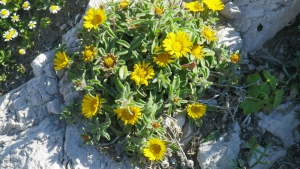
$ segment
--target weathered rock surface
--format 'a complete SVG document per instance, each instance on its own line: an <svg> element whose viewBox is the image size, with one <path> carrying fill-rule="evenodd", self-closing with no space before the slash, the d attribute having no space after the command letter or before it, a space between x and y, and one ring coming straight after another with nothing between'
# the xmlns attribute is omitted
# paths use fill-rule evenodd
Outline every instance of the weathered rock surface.
<svg viewBox="0 0 300 169"><path fill-rule="evenodd" d="M242 33L243 41L243 50L246 54L251 51L260 49L263 44L267 41L274 37L276 33L286 26L291 20L295 18L300 11L300 0L262 0L258 1L246 0L235 0L231 1L237 6L232 6L232 8L226 11L232 11L238 6L239 11L241 11L240 17L233 18L227 17L229 18L228 22L232 24L236 30Z"/></svg>
<svg viewBox="0 0 300 169"><path fill-rule="evenodd" d="M262 111L255 115L260 118L259 123L258 121L258 126L261 127L261 131L267 131L278 137L282 142L284 146L284 147L288 147L294 144L295 144L295 139L293 134L295 129L300 123L298 119L296 119L295 111L300 109L300 105L295 106L292 102L288 102L279 106L277 109L268 115L263 113ZM292 110L288 110L289 107L292 107Z"/></svg>
<svg viewBox="0 0 300 169"><path fill-rule="evenodd" d="M209 141L201 144L198 151L197 158L199 164L202 169L227 169L231 168L230 163L231 159L236 159L240 150L240 148L241 140L239 136L240 130L241 129L238 123L234 122L232 125L232 129L228 131L228 133L227 134L223 134L218 140Z"/></svg>

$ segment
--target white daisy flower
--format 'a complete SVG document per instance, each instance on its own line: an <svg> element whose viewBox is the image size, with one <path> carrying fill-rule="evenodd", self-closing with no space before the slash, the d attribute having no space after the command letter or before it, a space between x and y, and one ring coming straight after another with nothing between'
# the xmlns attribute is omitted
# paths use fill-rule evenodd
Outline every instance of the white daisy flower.
<svg viewBox="0 0 300 169"><path fill-rule="evenodd" d="M7 0L0 0L0 4L6 5Z"/></svg>
<svg viewBox="0 0 300 169"><path fill-rule="evenodd" d="M19 14L18 16L15 12L12 17L11 15L12 21L12 22L16 22L20 21L19 18Z"/></svg>
<svg viewBox="0 0 300 169"><path fill-rule="evenodd" d="M28 25L29 27L29 29L34 29L36 26L36 21L30 21Z"/></svg>
<svg viewBox="0 0 300 169"><path fill-rule="evenodd" d="M26 54L26 53L25 49L19 49L19 51L18 51L20 55L22 55Z"/></svg>
<svg viewBox="0 0 300 169"><path fill-rule="evenodd" d="M10 13L9 10L5 9L2 9L0 12L1 18L4 19L8 17L9 17Z"/></svg>
<svg viewBox="0 0 300 169"><path fill-rule="evenodd" d="M51 13L57 13L61 8L58 6L52 5L49 9Z"/></svg>
<svg viewBox="0 0 300 169"><path fill-rule="evenodd" d="M3 35L4 41L8 41L12 40L12 37L9 31L6 31Z"/></svg>
<svg viewBox="0 0 300 169"><path fill-rule="evenodd" d="M31 7L29 2L27 1L25 1L22 6L24 10L29 10L30 8Z"/></svg>
<svg viewBox="0 0 300 169"><path fill-rule="evenodd" d="M10 28L9 31L13 39L14 38L18 36L18 31L16 29L12 28Z"/></svg>

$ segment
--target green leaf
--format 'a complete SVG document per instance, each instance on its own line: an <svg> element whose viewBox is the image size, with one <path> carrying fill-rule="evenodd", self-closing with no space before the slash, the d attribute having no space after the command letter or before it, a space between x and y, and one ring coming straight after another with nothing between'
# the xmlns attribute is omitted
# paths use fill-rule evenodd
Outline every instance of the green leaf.
<svg viewBox="0 0 300 169"><path fill-rule="evenodd" d="M121 80L125 80L128 75L128 70L126 65L125 65L121 66L121 68L119 70L119 76Z"/></svg>
<svg viewBox="0 0 300 169"><path fill-rule="evenodd" d="M203 122L202 119L195 119L194 121L197 127L199 127L199 128L203 126Z"/></svg>
<svg viewBox="0 0 300 169"><path fill-rule="evenodd" d="M123 40L117 40L117 43L127 48L130 48L130 44L127 42Z"/></svg>
<svg viewBox="0 0 300 169"><path fill-rule="evenodd" d="M126 50L123 50L119 51L115 54L118 56L124 55L128 53L128 51Z"/></svg>
<svg viewBox="0 0 300 169"><path fill-rule="evenodd" d="M174 144L173 144L169 147L174 151L179 151L181 149L179 148Z"/></svg>
<svg viewBox="0 0 300 169"><path fill-rule="evenodd" d="M142 42L143 38L139 36L136 37L131 41L129 50L133 50L137 48Z"/></svg>
<svg viewBox="0 0 300 169"><path fill-rule="evenodd" d="M257 83L258 80L262 80L260 75L257 73L253 74L251 74L247 76L246 84L248 85Z"/></svg>
<svg viewBox="0 0 300 169"><path fill-rule="evenodd" d="M240 105L240 107L243 109L243 113L246 115L253 113L255 113L259 111L263 106L264 104L262 102L258 102L251 99L247 99L243 101Z"/></svg>
<svg viewBox="0 0 300 169"><path fill-rule="evenodd" d="M253 85L250 87L249 87L248 91L249 89L249 95L254 96L252 97L256 98L261 94L263 94L267 96L270 94L270 87L267 82L263 82L262 84L258 85L257 84Z"/></svg>
<svg viewBox="0 0 300 169"><path fill-rule="evenodd" d="M264 70L263 75L264 73L264 78L265 76L266 80L270 85L273 91L277 90L276 89L277 81L275 77L271 75L269 71Z"/></svg>
<svg viewBox="0 0 300 169"><path fill-rule="evenodd" d="M275 92L274 104L273 102L273 108L277 108L282 100L282 96L284 93L284 92L282 89Z"/></svg>

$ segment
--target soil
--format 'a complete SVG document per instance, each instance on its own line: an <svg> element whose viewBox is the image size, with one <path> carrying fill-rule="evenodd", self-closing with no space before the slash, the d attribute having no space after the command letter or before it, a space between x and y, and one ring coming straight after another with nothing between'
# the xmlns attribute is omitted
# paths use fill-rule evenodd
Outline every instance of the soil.
<svg viewBox="0 0 300 169"><path fill-rule="evenodd" d="M299 103L299 95L296 94L295 85L298 90L300 89L299 83L300 81L299 73L286 84L282 82L287 81L288 77L283 70L283 66L291 76L300 70L295 59L300 59L300 20L296 20L293 24L282 29L274 38L263 45L262 49L248 56L249 60L249 64L245 65L241 65L241 74L245 76L251 73L263 70L269 70L271 74L281 81L279 86L284 87L285 92L282 103L291 100ZM66 0L65 4L65 8L60 11L56 14L51 14L48 12L41 12L40 17L48 16L51 21L47 28L43 28L38 24L35 30L36 33L34 39L35 46L28 50L26 54L21 56L16 53L12 53L16 65L23 64L26 70L24 74L17 72L11 72L5 82L0 82L0 96L5 94L11 90L25 83L33 77L32 70L30 64L38 54L39 54L57 47L61 40L62 35L66 33L71 28L79 21L84 13L89 0ZM225 111L218 113L214 112L208 113L203 118L203 126L200 133L195 133L186 150L190 154L189 157L195 160L195 168L200 168L196 159L197 155L197 149L201 141L205 138L213 139L226 132L233 121L238 121L242 128L240 137L244 140L249 140L251 136L255 136L258 143L262 146L266 146L269 142L282 147L281 141L272 134L267 132L263 134L257 129L257 119L252 113L251 117L252 121L249 125L245 126L242 123L245 117L240 109L234 114L229 114ZM297 143L288 149L286 157L280 158L270 169L277 169L300 168L300 143ZM227 91L230 96L223 95L217 98L218 106L225 106L229 102L234 105L238 95L234 88ZM246 151L242 150L238 156L242 158ZM211 95L215 94L215 90L211 90ZM112 150L108 152L113 157ZM77 15L80 18L76 19ZM225 90L221 88L220 90Z"/></svg>

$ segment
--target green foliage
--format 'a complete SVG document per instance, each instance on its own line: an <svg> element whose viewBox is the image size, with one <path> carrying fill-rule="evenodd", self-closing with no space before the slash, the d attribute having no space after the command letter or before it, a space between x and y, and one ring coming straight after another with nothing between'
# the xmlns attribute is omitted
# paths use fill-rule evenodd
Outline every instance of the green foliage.
<svg viewBox="0 0 300 169"><path fill-rule="evenodd" d="M250 140L250 141L247 142L248 148L249 146L249 151L246 159L236 159L238 160L232 159L231 164L231 166L235 169L242 169L246 168L246 166L250 169L255 167L255 166L259 164L264 165L268 165L269 163L269 161L262 161L264 157L266 157L268 156L267 151L268 151L272 144L273 143L268 143L266 147L262 150L260 150L259 145L260 144L257 144L254 136L252 136ZM255 161L254 163L250 165L249 162L249 161L251 157L255 159Z"/></svg>
<svg viewBox="0 0 300 169"><path fill-rule="evenodd" d="M271 108L277 108L282 100L282 96L284 92L283 89L277 90L278 81L275 77L271 75L268 71L264 70L262 74L256 73L248 75L246 82L246 85L250 87L248 89L248 94L244 97L246 98L240 105L240 106L243 110L243 112L245 115L258 112L260 110L265 106L266 106L267 110L271 110Z"/></svg>

